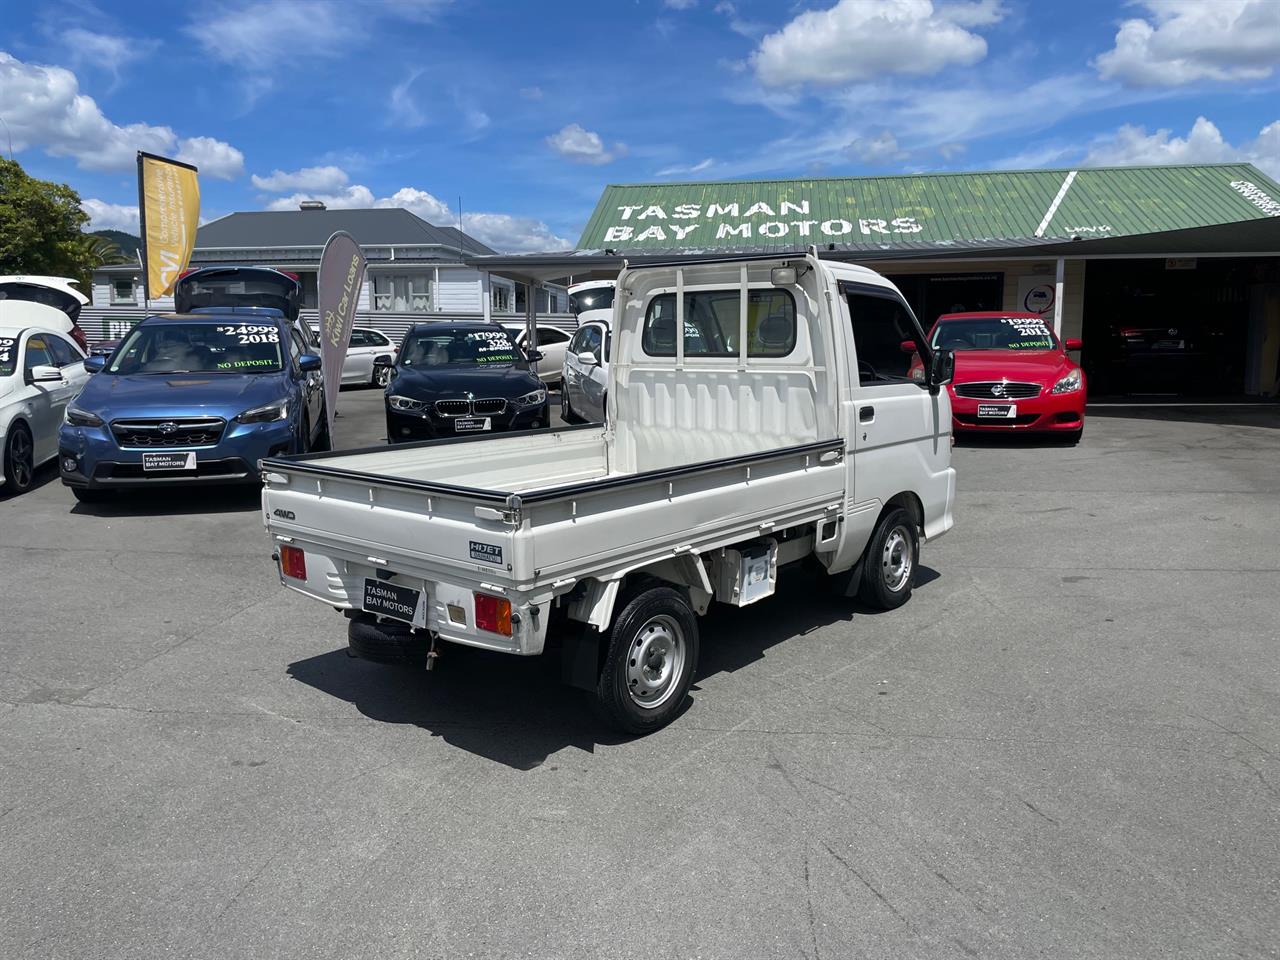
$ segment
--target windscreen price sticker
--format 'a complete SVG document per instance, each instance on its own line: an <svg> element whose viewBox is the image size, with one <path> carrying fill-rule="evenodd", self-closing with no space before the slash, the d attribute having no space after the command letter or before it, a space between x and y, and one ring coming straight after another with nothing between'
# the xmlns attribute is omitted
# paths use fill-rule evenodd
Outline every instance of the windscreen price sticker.
<svg viewBox="0 0 1280 960"><path fill-rule="evenodd" d="M236 326L219 326L215 328L218 333L228 336L238 337L239 344L269 343L279 343L280 339L278 329L269 325L247 325L243 324Z"/></svg>
<svg viewBox="0 0 1280 960"><path fill-rule="evenodd" d="M0 363L6 363L10 361L12 354L13 348L16 342L13 338L0 338Z"/></svg>
<svg viewBox="0 0 1280 960"><path fill-rule="evenodd" d="M1049 337L1049 330L1042 319L1034 318L1002 318L1000 322L1014 327L1021 336L1036 336Z"/></svg>
<svg viewBox="0 0 1280 960"><path fill-rule="evenodd" d="M472 338L482 342L477 349L480 353L491 352L511 352L513 348L509 339L505 333L496 331L482 331L468 335Z"/></svg>

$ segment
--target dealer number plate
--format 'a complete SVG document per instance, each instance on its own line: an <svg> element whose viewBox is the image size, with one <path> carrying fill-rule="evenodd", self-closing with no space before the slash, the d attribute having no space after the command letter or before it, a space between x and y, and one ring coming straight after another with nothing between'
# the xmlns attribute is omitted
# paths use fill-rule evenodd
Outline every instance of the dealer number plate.
<svg viewBox="0 0 1280 960"><path fill-rule="evenodd" d="M409 623L420 628L426 628L426 609L424 591L374 578L365 578L362 605L363 611Z"/></svg>
<svg viewBox="0 0 1280 960"><path fill-rule="evenodd" d="M454 426L455 432L478 432L491 430L491 418L467 417L469 418L459 418L454 421Z"/></svg>
<svg viewBox="0 0 1280 960"><path fill-rule="evenodd" d="M196 454L193 450L186 452L143 452L142 457L143 471L161 471L196 470Z"/></svg>
<svg viewBox="0 0 1280 960"><path fill-rule="evenodd" d="M998 404L980 403L978 406L978 417L986 419L1012 419L1016 417L1017 413L1017 409L1016 405L1010 404Z"/></svg>

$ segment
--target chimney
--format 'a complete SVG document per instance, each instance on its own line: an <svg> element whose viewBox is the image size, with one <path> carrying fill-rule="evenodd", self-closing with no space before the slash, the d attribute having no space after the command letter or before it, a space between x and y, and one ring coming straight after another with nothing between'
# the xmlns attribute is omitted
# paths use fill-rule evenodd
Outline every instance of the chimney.
<svg viewBox="0 0 1280 960"><path fill-rule="evenodd" d="M299 209L304 211L309 210L326 210L326 206L324 202L316 200L304 200L299 205Z"/></svg>

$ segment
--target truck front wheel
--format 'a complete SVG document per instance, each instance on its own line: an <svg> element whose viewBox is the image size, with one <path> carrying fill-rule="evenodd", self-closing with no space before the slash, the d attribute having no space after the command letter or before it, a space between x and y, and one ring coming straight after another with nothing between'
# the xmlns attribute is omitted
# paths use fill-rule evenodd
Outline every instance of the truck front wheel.
<svg viewBox="0 0 1280 960"><path fill-rule="evenodd" d="M668 724L682 709L693 681L698 659L699 639L696 618L686 598L678 590L665 586L653 586L634 596L615 619L608 637L608 648L595 691L594 707L603 720L622 731L633 734L648 734Z"/></svg>
<svg viewBox="0 0 1280 960"><path fill-rule="evenodd" d="M914 520L904 508L893 508L881 518L867 546L862 565L862 580L859 590L859 599L871 606L885 610L895 609L907 602L911 595L919 552L919 538Z"/></svg>

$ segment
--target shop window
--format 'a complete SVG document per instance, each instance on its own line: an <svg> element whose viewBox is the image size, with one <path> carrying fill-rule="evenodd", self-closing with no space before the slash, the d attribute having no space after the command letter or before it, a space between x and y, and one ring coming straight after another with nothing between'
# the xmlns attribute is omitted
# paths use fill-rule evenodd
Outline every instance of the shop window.
<svg viewBox="0 0 1280 960"><path fill-rule="evenodd" d="M111 304L136 304L136 291L134 279L114 279L111 283Z"/></svg>
<svg viewBox="0 0 1280 960"><path fill-rule="evenodd" d="M379 274L373 277L374 291L374 311L379 312L406 313L427 313L431 310L430 279L428 275L401 275Z"/></svg>

